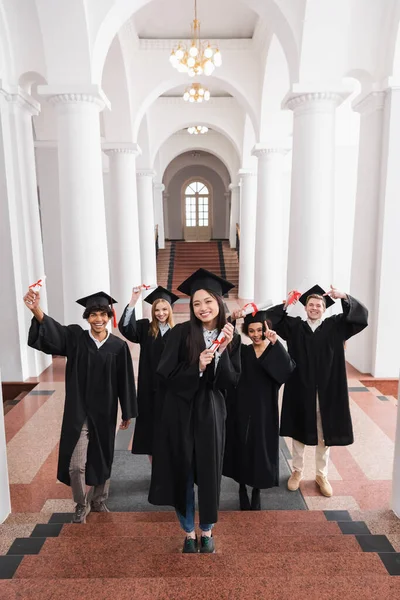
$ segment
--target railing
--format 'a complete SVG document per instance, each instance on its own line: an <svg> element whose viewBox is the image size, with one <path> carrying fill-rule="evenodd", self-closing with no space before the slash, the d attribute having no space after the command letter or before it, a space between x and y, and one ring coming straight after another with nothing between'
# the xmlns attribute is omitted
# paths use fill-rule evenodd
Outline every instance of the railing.
<svg viewBox="0 0 400 600"><path fill-rule="evenodd" d="M239 259L240 251L240 228L239 224L236 224L236 249L238 257Z"/></svg>
<svg viewBox="0 0 400 600"><path fill-rule="evenodd" d="M158 225L159 224L155 225L155 246L156 258L157 258L159 250L159 238Z"/></svg>

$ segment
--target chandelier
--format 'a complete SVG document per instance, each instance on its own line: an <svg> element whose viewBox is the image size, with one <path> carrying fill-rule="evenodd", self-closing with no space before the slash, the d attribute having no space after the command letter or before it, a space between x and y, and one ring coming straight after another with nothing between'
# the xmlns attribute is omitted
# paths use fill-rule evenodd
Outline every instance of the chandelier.
<svg viewBox="0 0 400 600"><path fill-rule="evenodd" d="M191 134L197 135L202 134L204 134L208 132L208 127L199 125L195 126L192 126L187 129L188 133Z"/></svg>
<svg viewBox="0 0 400 600"><path fill-rule="evenodd" d="M216 67L221 66L222 62L221 54L218 47L212 47L209 42L200 41L200 23L197 18L197 0L194 0L194 11L195 17L191 26L192 34L191 44L189 48L180 41L176 48L172 50L170 57L170 61L173 67L180 72L188 73L192 77L203 74L207 75L211 75Z"/></svg>
<svg viewBox="0 0 400 600"><path fill-rule="evenodd" d="M194 83L186 89L183 96L183 100L190 102L196 102L200 103L204 101L208 101L210 98L210 93L208 89L198 83Z"/></svg>

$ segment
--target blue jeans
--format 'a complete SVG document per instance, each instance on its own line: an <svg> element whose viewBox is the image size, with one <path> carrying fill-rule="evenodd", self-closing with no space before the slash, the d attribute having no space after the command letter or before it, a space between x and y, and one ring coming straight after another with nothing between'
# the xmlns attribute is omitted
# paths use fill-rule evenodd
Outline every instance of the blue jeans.
<svg viewBox="0 0 400 600"><path fill-rule="evenodd" d="M188 480L186 496L186 518L180 513L176 510L176 513L182 528L186 533L191 533L195 528L195 503L194 480L193 470L189 476ZM200 529L203 531L209 531L213 528L213 524L200 524Z"/></svg>

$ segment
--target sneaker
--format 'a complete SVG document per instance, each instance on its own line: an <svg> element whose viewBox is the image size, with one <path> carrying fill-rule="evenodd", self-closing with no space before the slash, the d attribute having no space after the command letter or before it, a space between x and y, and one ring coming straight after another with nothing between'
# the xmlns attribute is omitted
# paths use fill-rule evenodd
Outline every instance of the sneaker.
<svg viewBox="0 0 400 600"><path fill-rule="evenodd" d="M197 553L198 551L198 541L197 536L194 538L186 537L184 543L182 551L182 553Z"/></svg>
<svg viewBox="0 0 400 600"><path fill-rule="evenodd" d="M78 524L82 524L86 523L86 519L87 515L91 512L91 507L89 503L85 504L79 504L79 502L76 506L74 515L72 519L72 523Z"/></svg>
<svg viewBox="0 0 400 600"><path fill-rule="evenodd" d="M287 486L290 491L297 491L299 488L300 482L303 478L302 472L294 470L296 471L293 471L288 481Z"/></svg>
<svg viewBox="0 0 400 600"><path fill-rule="evenodd" d="M104 501L100 502L93 502L92 500L91 505L91 511L94 512L110 512L109 508L107 506Z"/></svg>
<svg viewBox="0 0 400 600"><path fill-rule="evenodd" d="M326 476L317 475L316 478L316 482L320 489L320 491L323 496L330 497L333 495L333 491L331 485L327 479Z"/></svg>
<svg viewBox="0 0 400 600"><path fill-rule="evenodd" d="M213 536L209 536L201 536L200 553L215 553L215 545Z"/></svg>

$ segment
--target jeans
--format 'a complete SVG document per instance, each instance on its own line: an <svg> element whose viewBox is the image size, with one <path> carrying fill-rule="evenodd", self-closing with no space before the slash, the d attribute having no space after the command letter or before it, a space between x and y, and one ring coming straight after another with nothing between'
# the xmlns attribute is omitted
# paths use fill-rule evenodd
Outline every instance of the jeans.
<svg viewBox="0 0 400 600"><path fill-rule="evenodd" d="M177 511L176 512L178 518L182 528L186 533L190 533L194 531L195 527L195 503L194 480L193 470L189 475L187 487L186 498L186 517ZM209 531L213 528L213 524L200 524L200 529L203 531Z"/></svg>

